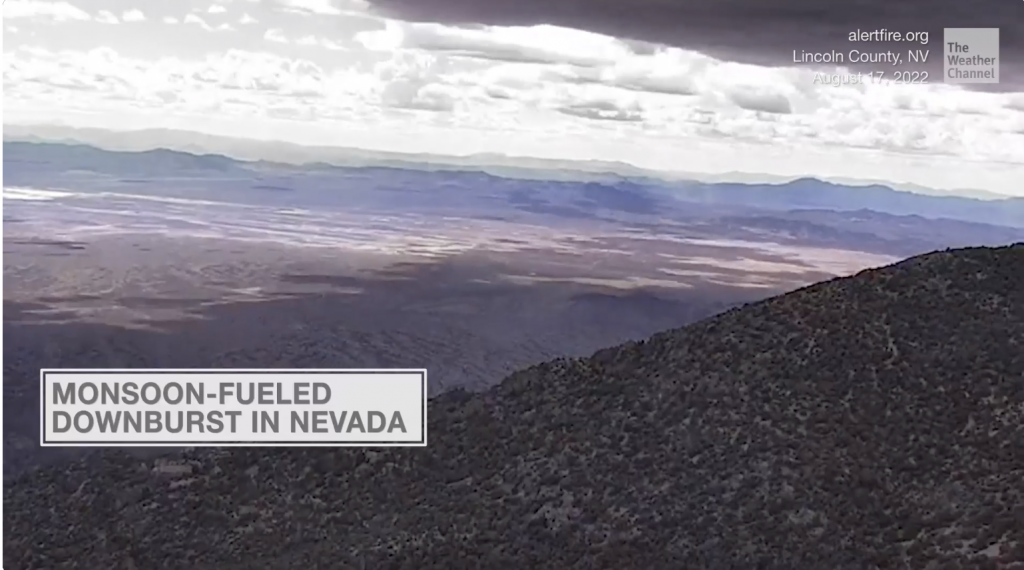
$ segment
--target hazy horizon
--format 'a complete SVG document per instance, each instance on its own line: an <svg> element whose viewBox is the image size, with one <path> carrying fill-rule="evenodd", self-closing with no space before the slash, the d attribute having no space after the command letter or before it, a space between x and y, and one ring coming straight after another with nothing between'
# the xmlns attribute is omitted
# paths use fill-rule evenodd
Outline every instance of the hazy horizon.
<svg viewBox="0 0 1024 570"><path fill-rule="evenodd" d="M429 151L409 152L341 145L312 145L273 139L257 139L235 136L216 135L193 130L156 128L150 129L122 129L80 127L58 124L22 124L4 122L4 141L18 141L73 142L107 150L130 152L164 149L195 154L217 154L241 161L263 161L300 165L320 162L342 164L361 154L368 160L401 160L429 166L491 170L504 167L520 170L517 175L522 176L529 170L535 170L540 174L561 172L588 175L651 176L668 180L689 180L710 183L731 183L777 185L801 179L812 179L849 186L885 186L895 190L935 196L955 196L983 200L993 200L1024 197L1024 193L1003 193L974 188L947 188L931 187L900 180L806 174L781 175L758 172L729 171L715 172L649 168L625 160L565 159L503 153L473 152L450 154Z"/></svg>

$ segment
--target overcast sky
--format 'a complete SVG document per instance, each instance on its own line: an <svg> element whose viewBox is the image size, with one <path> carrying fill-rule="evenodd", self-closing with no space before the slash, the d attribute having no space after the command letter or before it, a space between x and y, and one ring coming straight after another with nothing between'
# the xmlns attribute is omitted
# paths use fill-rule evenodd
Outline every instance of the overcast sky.
<svg viewBox="0 0 1024 570"><path fill-rule="evenodd" d="M554 158L616 160L664 170L839 176L909 182L937 188L972 188L1024 196L1024 86L1022 36L1024 2L1008 0L851 1L631 0L6 0L4 7L4 122L63 124L117 129L167 127L242 137L402 151L461 154L487 152ZM792 51L852 50L875 52L929 49L927 65L871 65L861 71L929 71L932 85L826 85L815 82L815 73L836 70L792 64ZM1002 27L1002 84L981 90L941 84L942 27ZM882 29L905 32L929 31L929 43L850 44L849 31Z"/></svg>

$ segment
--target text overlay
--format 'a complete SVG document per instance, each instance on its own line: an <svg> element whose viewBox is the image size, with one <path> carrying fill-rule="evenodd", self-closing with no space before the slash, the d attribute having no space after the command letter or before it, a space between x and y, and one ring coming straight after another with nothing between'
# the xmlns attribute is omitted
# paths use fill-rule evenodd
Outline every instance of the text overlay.
<svg viewBox="0 0 1024 570"><path fill-rule="evenodd" d="M45 369L41 371L41 446L426 446L426 370L362 369L314 370L65 370Z"/></svg>

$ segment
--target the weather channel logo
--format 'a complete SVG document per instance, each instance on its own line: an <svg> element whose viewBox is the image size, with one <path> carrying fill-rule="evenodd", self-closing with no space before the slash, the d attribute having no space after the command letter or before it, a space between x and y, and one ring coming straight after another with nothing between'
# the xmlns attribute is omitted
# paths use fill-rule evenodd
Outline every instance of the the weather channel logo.
<svg viewBox="0 0 1024 570"><path fill-rule="evenodd" d="M427 370L361 369L321 370L68 370L41 370L41 446L339 446L426 446Z"/></svg>

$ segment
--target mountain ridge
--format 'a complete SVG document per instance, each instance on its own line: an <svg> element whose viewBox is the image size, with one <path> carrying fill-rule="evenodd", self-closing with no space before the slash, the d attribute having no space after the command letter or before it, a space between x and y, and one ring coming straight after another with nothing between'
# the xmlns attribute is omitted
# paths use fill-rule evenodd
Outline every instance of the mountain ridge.
<svg viewBox="0 0 1024 570"><path fill-rule="evenodd" d="M901 191L880 185L853 187L825 182L812 178L802 178L781 184L705 183L690 181L669 182L650 179L617 176L585 181L546 181L546 186L575 185L587 192L595 192L607 197L615 194L617 202L648 209L652 200L659 197L678 203L675 209L685 216L687 204L716 207L755 208L774 212L805 209L823 209L841 211L872 210L895 215L917 215L934 219L944 218L1020 228L1024 227L1024 198L985 200L955 196L934 196ZM417 165L405 164L346 166L320 162L298 165L261 160L245 161L218 154L197 154L170 149L155 149L143 151L112 151L85 144L4 141L4 160L7 179L13 184L30 184L36 179L66 172L90 172L119 178L160 180L201 176L257 179L267 176L335 175L421 172L437 179L438 184L457 179L476 186L497 180L516 180L503 175L475 170L421 170ZM526 186L515 192L528 201L545 200L543 193L533 196L539 189Z"/></svg>
<svg viewBox="0 0 1024 570"><path fill-rule="evenodd" d="M149 129L125 131L67 127L56 125L25 125L12 124L4 126L4 141L57 142L88 144L109 150L143 150L161 147L199 154L209 153L222 154L239 160L264 161L271 157L287 164L330 163L340 166L356 166L369 164L405 166L415 165L419 168L470 170L523 179L612 180L619 177L656 180L662 182L694 181L708 183L784 184L801 177L733 172L716 173L672 172L647 169L621 161L541 158L490 153L480 153L457 156L407 152L370 150L343 146L315 146L275 141L244 139L169 129ZM899 191L936 196L961 196L987 200L1013 197L978 189L937 190L916 184L843 177L817 177L822 180L853 187L858 187L882 184Z"/></svg>
<svg viewBox="0 0 1024 570"><path fill-rule="evenodd" d="M63 468L48 468L4 485L5 567L278 568L317 566L404 568L701 568L724 570L987 568L1005 570L1024 568L1024 490L1012 482L1024 479L1024 258L1024 242L1009 246L935 252L733 309L692 325L596 352L590 358L558 359L517 372L483 394L448 393L430 401L430 444L426 449L274 450L195 450L148 463L109 451Z"/></svg>

